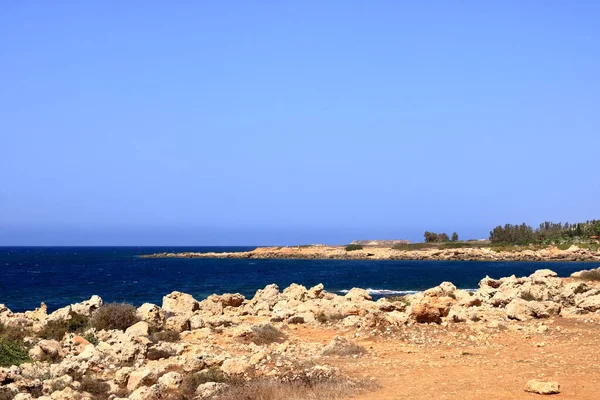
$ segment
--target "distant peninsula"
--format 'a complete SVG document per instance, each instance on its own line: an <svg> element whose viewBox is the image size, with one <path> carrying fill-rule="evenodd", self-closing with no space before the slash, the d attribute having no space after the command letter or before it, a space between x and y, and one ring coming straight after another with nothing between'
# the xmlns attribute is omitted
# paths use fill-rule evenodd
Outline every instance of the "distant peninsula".
<svg viewBox="0 0 600 400"><path fill-rule="evenodd" d="M449 248L442 245L427 247L419 243L411 245L403 245L404 249L398 247L366 246L357 245L341 246L311 245L275 247L259 247L251 251L235 252L205 252L157 253L140 256L144 258L222 258L245 259L328 259L351 260L452 260L475 261L600 261L600 252L596 246L581 246L573 245L562 249L556 246L492 246L488 243L464 243L464 247Z"/></svg>

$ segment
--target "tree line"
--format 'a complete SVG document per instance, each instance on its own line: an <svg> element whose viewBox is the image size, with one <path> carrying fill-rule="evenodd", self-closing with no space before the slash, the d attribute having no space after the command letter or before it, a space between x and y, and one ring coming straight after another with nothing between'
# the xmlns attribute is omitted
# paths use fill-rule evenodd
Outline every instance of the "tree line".
<svg viewBox="0 0 600 400"><path fill-rule="evenodd" d="M428 243L436 243L451 242L449 241L455 242L459 240L458 234L455 232L453 233L451 238L445 233L435 233L427 231L424 234L425 242Z"/></svg>
<svg viewBox="0 0 600 400"><path fill-rule="evenodd" d="M496 226L490 233L489 239L492 243L521 245L530 244L551 244L570 243L587 242L600 236L600 220L592 220L580 223L556 223L547 221L541 224L535 229L524 223L520 225L507 224L503 226Z"/></svg>

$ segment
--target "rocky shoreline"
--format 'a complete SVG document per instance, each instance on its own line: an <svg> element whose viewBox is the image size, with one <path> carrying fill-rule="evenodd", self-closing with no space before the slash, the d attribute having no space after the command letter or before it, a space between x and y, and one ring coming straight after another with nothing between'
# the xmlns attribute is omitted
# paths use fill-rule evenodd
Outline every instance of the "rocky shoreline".
<svg viewBox="0 0 600 400"><path fill-rule="evenodd" d="M246 259L329 259L352 260L450 260L473 261L600 261L600 250L594 251L573 246L563 251L555 246L537 250L531 249L510 251L506 250L498 250L491 247L483 247L444 249L398 250L390 248L378 247L366 247L360 250L347 251L341 246L303 246L281 247L259 247L254 250L245 252L209 252L205 253L193 252L171 253L158 253L139 256L145 258L223 258Z"/></svg>
<svg viewBox="0 0 600 400"><path fill-rule="evenodd" d="M327 292L321 284L309 289L296 283L282 290L274 283L258 290L252 300L238 294L212 295L200 301L185 293L173 292L165 296L161 305L145 303L136 309L130 306L105 304L98 295L48 314L45 304L33 311L14 313L0 304L0 345L19 339L28 351L19 365L0 367L0 399L89 400L223 399L382 398L402 377L385 375L391 367L401 368L403 374L441 367L440 361L451 363L452 368L495 365L491 373L497 374L499 368L515 369L514 360L504 360L499 352L526 343L534 336L538 347L569 346L575 337L585 353L572 355L570 349L557 353L562 363L553 362L555 374L562 372L562 385L577 394L577 398L595 398L580 387L569 389L568 376L576 371L563 361L573 355L580 365L589 361L582 373L598 374L598 335L600 328L600 269L579 272L565 280L546 268L527 277L483 278L475 292L458 289L449 281L417 294L374 301L366 290L355 288L343 296ZM555 381L523 379L506 383L512 399L525 391L537 393L556 393L563 390ZM479 361L462 364L471 351L487 355ZM64 326L66 330L57 336L53 329ZM543 361L538 368L548 368L548 361ZM6 363L6 355L0 351L0 359ZM100 330L97 323L110 324ZM127 306L133 313L126 317Z"/></svg>

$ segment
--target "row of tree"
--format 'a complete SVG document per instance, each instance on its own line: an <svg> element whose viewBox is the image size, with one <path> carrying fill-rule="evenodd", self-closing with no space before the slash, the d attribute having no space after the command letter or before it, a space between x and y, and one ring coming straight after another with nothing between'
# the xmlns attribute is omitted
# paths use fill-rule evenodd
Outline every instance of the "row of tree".
<svg viewBox="0 0 600 400"><path fill-rule="evenodd" d="M424 234L425 242L428 243L440 243L452 241L455 242L459 240L458 234L455 232L453 233L451 238L445 233L435 233L427 231Z"/></svg>
<svg viewBox="0 0 600 400"><path fill-rule="evenodd" d="M557 244L562 243L588 241L592 238L596 238L600 236L600 220L591 220L581 223L564 223L543 222L536 230L524 223L520 225L507 224L503 226L498 226L490 232L490 241L493 243L525 245L526 244Z"/></svg>

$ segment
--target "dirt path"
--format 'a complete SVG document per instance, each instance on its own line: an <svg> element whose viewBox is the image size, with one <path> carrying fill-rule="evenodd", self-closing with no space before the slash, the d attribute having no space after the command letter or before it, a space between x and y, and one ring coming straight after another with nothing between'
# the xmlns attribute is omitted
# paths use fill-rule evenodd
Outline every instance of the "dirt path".
<svg viewBox="0 0 600 400"><path fill-rule="evenodd" d="M491 329L478 325L452 324L447 327L424 325L402 328L392 338L370 337L366 338L356 337L354 331L348 330L344 335L368 349L367 355L356 358L331 358L324 361L340 368L341 372L356 378L373 379L381 386L379 390L354 397L355 400L428 399L518 399L537 398L541 396L524 392L523 388L528 379L555 380L561 384L561 393L552 397L568 399L600 399L600 315L545 320L542 325L539 321L511 326L505 329ZM293 332L299 340L327 344L336 334L335 330L302 327Z"/></svg>

